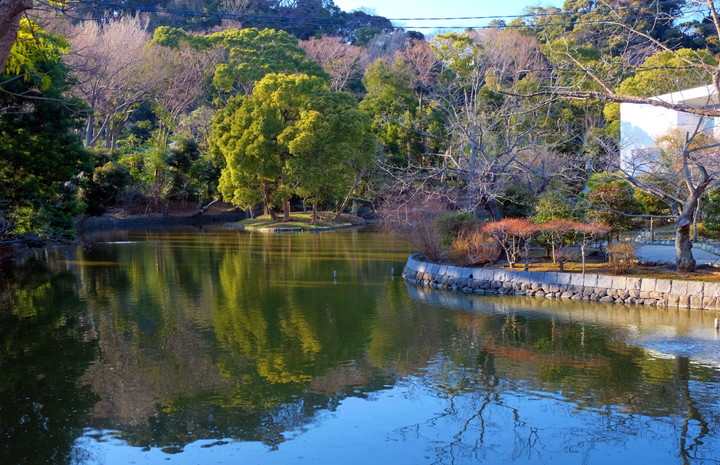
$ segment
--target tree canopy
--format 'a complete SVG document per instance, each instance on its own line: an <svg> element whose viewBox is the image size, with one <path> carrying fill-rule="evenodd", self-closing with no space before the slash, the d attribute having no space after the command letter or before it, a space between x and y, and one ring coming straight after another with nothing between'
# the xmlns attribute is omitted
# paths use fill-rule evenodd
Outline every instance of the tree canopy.
<svg viewBox="0 0 720 465"><path fill-rule="evenodd" d="M226 164L220 179L220 191L225 199L241 206L251 205L261 198L270 214L275 207L287 206L292 195L297 194L315 203L337 199L343 190L349 188L355 174L367 165L374 151L374 145L368 133L369 120L358 110L356 101L346 93L333 93L324 79L306 75L270 74L259 80L250 95L236 97L219 113L213 124L213 148L223 155Z"/></svg>
<svg viewBox="0 0 720 465"><path fill-rule="evenodd" d="M34 231L43 236L53 235L57 229L70 230L72 226L72 215L79 213L81 206L75 200L72 180L82 172L91 170L89 154L83 150L80 139L72 132L80 128L83 103L66 97L70 82L67 68L60 59L67 43L62 39L46 33L30 21L22 20L19 35L33 34L34 39L21 41L11 50L6 74L0 75L0 107L3 111L0 117L0 236Z"/></svg>

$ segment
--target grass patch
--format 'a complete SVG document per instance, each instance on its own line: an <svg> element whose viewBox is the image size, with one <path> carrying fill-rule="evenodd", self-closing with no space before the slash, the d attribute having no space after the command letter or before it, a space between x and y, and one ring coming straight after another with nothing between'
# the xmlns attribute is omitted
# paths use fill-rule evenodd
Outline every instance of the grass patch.
<svg viewBox="0 0 720 465"><path fill-rule="evenodd" d="M698 266L695 272L691 273L677 273L672 268L663 266L652 266L634 265L629 272L621 274L622 276L655 279L669 279L693 281L716 282L720 282L720 269L707 266ZM612 275L609 263L595 259L589 258L586 264L586 273L591 274L608 275ZM547 262L534 262L530 264L530 271L551 271L555 272L559 271L559 267L557 263ZM574 273L582 273L582 263L569 262L564 265L565 272ZM515 269L523 269L523 264L518 264Z"/></svg>
<svg viewBox="0 0 720 465"><path fill-rule="evenodd" d="M282 217L274 222L268 215L264 215L250 219L246 219L237 223L238 225L253 228L276 229L300 229L309 231L316 230L364 224L364 220L360 218L349 215L343 214L337 222L331 221L335 214L334 212L326 212L318 213L318 220L316 224L311 224L312 220L312 214L296 212L291 214L289 221L283 221Z"/></svg>

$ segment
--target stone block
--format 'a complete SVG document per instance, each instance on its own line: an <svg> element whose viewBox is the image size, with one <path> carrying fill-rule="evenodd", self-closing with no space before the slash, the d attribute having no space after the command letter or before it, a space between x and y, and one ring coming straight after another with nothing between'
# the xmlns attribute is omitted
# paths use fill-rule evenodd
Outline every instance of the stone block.
<svg viewBox="0 0 720 465"><path fill-rule="evenodd" d="M544 291L540 290L539 290L535 292L534 296L537 297L542 297L544 298L546 293Z"/></svg>
<svg viewBox="0 0 720 465"><path fill-rule="evenodd" d="M439 277L444 276L447 272L448 267L447 265L443 265L439 267L438 274Z"/></svg>
<svg viewBox="0 0 720 465"><path fill-rule="evenodd" d="M684 281L672 280L671 285L671 289L670 293L678 296L687 295L688 291L688 282Z"/></svg>
<svg viewBox="0 0 720 465"><path fill-rule="evenodd" d="M664 279L658 279L656 282L656 292L664 294L670 293L671 291L672 280Z"/></svg>
<svg viewBox="0 0 720 465"><path fill-rule="evenodd" d="M702 308L708 310L714 310L717 308L718 298L713 296L707 296L707 295L703 297Z"/></svg>
<svg viewBox="0 0 720 465"><path fill-rule="evenodd" d="M483 270L479 271L475 277L475 279L479 279L485 281L493 281L494 279L494 270L487 269L489 270Z"/></svg>
<svg viewBox="0 0 720 465"><path fill-rule="evenodd" d="M626 289L631 290L640 290L640 289L642 282L642 278L637 278L629 277L627 278L626 279Z"/></svg>
<svg viewBox="0 0 720 465"><path fill-rule="evenodd" d="M574 275L571 273L557 273L557 284L560 285L567 285L571 284L571 277Z"/></svg>
<svg viewBox="0 0 720 465"><path fill-rule="evenodd" d="M560 296L560 298L565 299L570 299L575 295L573 292L565 291L567 292L563 292Z"/></svg>
<svg viewBox="0 0 720 465"><path fill-rule="evenodd" d="M667 294L666 293L665 298L669 306L673 307L677 307L679 304L679 296L674 294Z"/></svg>
<svg viewBox="0 0 720 465"><path fill-rule="evenodd" d="M613 277L611 276L603 275L599 275L597 278L597 282L595 286L595 287L608 289L613 287Z"/></svg>
<svg viewBox="0 0 720 465"><path fill-rule="evenodd" d="M584 287L589 288L587 287L593 288L597 287L598 275L590 274L586 274L585 276L584 274L584 279L583 283Z"/></svg>
<svg viewBox="0 0 720 465"><path fill-rule="evenodd" d="M703 291L704 297L716 297L716 298L720 297L720 283L705 283L704 289Z"/></svg>
<svg viewBox="0 0 720 465"><path fill-rule="evenodd" d="M640 291L643 292L649 292L657 290L656 289L657 281L658 280L654 279L643 278L641 284Z"/></svg>
<svg viewBox="0 0 720 465"><path fill-rule="evenodd" d="M545 276L545 272L533 271L526 273L526 280L531 283L539 283L543 281Z"/></svg>
<svg viewBox="0 0 720 465"><path fill-rule="evenodd" d="M687 294L691 296L697 296L702 297L703 295L704 282L696 281L689 281L691 282L687 282L688 288Z"/></svg>
<svg viewBox="0 0 720 465"><path fill-rule="evenodd" d="M622 276L613 276L612 279L612 284L610 287L619 291L627 289L627 279L629 278Z"/></svg>
<svg viewBox="0 0 720 465"><path fill-rule="evenodd" d="M505 280L508 281L517 281L523 279L522 274L524 274L524 272L523 271L511 269L512 270L505 270Z"/></svg>
<svg viewBox="0 0 720 465"><path fill-rule="evenodd" d="M584 279L585 275L581 274L571 274L570 283L571 285L579 287L583 287L584 285Z"/></svg>
<svg viewBox="0 0 720 465"><path fill-rule="evenodd" d="M556 284L558 279L558 272L546 272L545 275L545 282L549 284Z"/></svg>
<svg viewBox="0 0 720 465"><path fill-rule="evenodd" d="M614 301L613 297L607 295L600 298L599 301L605 303L613 302Z"/></svg>
<svg viewBox="0 0 720 465"><path fill-rule="evenodd" d="M679 296L679 300L678 307L682 309L686 309L690 308L690 297L687 295L681 295Z"/></svg>
<svg viewBox="0 0 720 465"><path fill-rule="evenodd" d="M464 279L470 279L473 274L475 270L472 268L461 268L460 270L461 278Z"/></svg>
<svg viewBox="0 0 720 465"><path fill-rule="evenodd" d="M690 298L690 308L699 309L703 308L703 297L700 293L700 295L691 295Z"/></svg>

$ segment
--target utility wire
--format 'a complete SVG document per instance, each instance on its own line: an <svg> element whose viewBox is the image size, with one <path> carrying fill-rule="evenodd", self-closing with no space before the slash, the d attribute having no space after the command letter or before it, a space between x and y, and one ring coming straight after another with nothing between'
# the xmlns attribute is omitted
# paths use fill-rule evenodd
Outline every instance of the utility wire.
<svg viewBox="0 0 720 465"><path fill-rule="evenodd" d="M459 17L409 17L393 18L375 17L371 16L356 19L365 22L408 21L442 21L498 19L511 18L515 19L541 17L582 15L641 9L656 9L663 5L672 4L677 4L677 0L666 0L643 5L633 5L622 7L609 8L586 11L562 11L538 13L529 13L518 15L467 16ZM210 13L193 10L167 9L165 8L104 1L84 0L77 0L77 4L86 4L102 6L109 8L130 9L141 11L160 12L182 15L221 16L231 16L246 19L273 19L278 17L273 15L248 15L225 12L216 12ZM322 21L330 21L349 20L344 18L309 16L291 16L295 19Z"/></svg>
<svg viewBox="0 0 720 465"><path fill-rule="evenodd" d="M143 12L169 14L179 16L235 20L248 24L276 25L281 26L313 26L319 28L331 27L358 28L368 27L368 23L381 22L380 27L397 27L410 29L483 29L522 28L536 28L556 26L572 26L580 24L592 24L615 23L615 19L579 20L538 24L488 25L418 26L412 25L388 26L386 21L424 21L475 20L513 18L518 19L527 18L584 15L599 13L654 8L667 4L676 3L672 0L657 2L647 5L640 5L579 12L580 11L513 15L477 16L433 18L336 18L301 16L282 17L267 15L249 15L215 12L211 13L195 10L168 9L159 7L126 4L105 1L79 0L73 4L99 9L110 9L129 10ZM618 18L627 21L655 18L668 20L675 19L672 15L664 13L659 15L653 14L634 17ZM68 9L62 8L63 12L68 13Z"/></svg>

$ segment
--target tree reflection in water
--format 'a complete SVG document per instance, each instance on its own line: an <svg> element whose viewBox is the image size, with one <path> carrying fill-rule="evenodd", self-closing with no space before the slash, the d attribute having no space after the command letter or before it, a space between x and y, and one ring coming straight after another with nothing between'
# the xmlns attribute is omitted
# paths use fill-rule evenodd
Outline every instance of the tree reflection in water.
<svg viewBox="0 0 720 465"><path fill-rule="evenodd" d="M71 273L51 271L42 261L31 259L22 266L0 271L0 374L0 463L20 465L62 465L85 457L85 451L74 446L75 440L82 432L96 398L88 385L81 383L80 379L97 354L96 334L83 303L76 294L77 277Z"/></svg>
<svg viewBox="0 0 720 465"><path fill-rule="evenodd" d="M352 448L365 444L387 463L600 463L598 457L621 457L625 461L674 456L663 463L711 464L718 447L720 376L717 365L703 364L693 354L664 351L644 340L659 330L675 343L685 337L699 347L709 342L693 328L704 325L706 316L532 299L466 296L426 291L390 278L390 268L400 269L410 250L389 236L349 232L326 235L268 236L209 229L122 233L118 243L103 243L49 259L45 274L33 271L33 281L18 275L7 278L2 296L14 310L4 313L0 335L9 343L0 356L1 369L19 374L2 383L2 427L14 439L2 450L19 463L35 463L28 451L35 444L32 435L10 427L48 393L64 399L62 403L44 399L42 404L56 406L49 418L59 426L56 444L43 454L66 464L79 443L88 446L87 457L74 456L78 464L93 463L93 451L122 451L143 462L142 451L157 451L182 463L188 449L233 450L252 463L251 444L264 445L255 462L280 463L301 455L314 464L332 461L331 450L343 455L349 464L364 460ZM26 389L32 399L5 408Z"/></svg>

